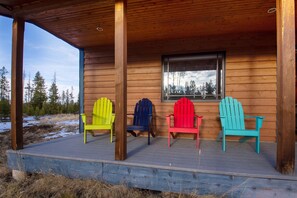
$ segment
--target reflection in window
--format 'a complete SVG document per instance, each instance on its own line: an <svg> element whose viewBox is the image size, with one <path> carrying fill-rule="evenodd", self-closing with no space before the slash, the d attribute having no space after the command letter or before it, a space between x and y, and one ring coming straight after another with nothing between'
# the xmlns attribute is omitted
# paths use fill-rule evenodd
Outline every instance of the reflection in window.
<svg viewBox="0 0 297 198"><path fill-rule="evenodd" d="M186 97L193 100L218 100L223 97L224 89L223 85L224 70L224 65L225 53L221 52L217 52L213 53L207 53L191 55L163 56L163 79L162 98L164 101L169 100L177 100L182 97Z"/></svg>

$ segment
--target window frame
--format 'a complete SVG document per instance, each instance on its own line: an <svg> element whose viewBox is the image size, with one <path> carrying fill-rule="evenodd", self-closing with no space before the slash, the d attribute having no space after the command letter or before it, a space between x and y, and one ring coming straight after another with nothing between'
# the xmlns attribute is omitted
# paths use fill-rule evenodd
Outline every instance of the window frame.
<svg viewBox="0 0 297 198"><path fill-rule="evenodd" d="M187 57L212 55L217 54L217 55L221 54L222 56L222 72L221 79L222 77L221 84L221 89L222 91L220 95L221 95L221 98L211 99L204 99L206 100L200 99L196 99L188 98L192 101L196 103L197 102L219 102L222 100L221 99L225 98L225 89L226 83L225 85L226 71L225 73L226 67L226 52L224 51L210 51L210 52L190 53L184 54L180 54L162 55L161 58L162 65L161 76L162 74L161 81L161 102L168 103L176 102L179 99L170 99L166 100L164 94L163 87L164 89L164 76L165 64L169 61L165 61L166 59L175 58L187 58ZM218 85L218 78L216 77L216 88ZM217 73L219 72L216 72L216 75L217 75Z"/></svg>

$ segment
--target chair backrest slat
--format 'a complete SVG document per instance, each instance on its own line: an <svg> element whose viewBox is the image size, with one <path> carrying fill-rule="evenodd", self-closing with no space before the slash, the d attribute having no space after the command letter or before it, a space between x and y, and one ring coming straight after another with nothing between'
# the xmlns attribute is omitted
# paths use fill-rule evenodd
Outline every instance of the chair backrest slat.
<svg viewBox="0 0 297 198"><path fill-rule="evenodd" d="M174 106L174 127L191 128L195 127L194 126L194 106L192 102L188 99L184 97L183 97L176 102Z"/></svg>
<svg viewBox="0 0 297 198"><path fill-rule="evenodd" d="M242 105L237 99L233 99L232 97L226 97L221 101L219 106L220 112L220 116L224 116L225 118L225 125L226 129L245 129L244 116Z"/></svg>
<svg viewBox="0 0 297 198"><path fill-rule="evenodd" d="M135 106L134 113L133 125L140 126L144 126L144 130L149 130L150 120L149 121L149 116L152 116L152 103L149 99L145 98L143 98L137 102Z"/></svg>
<svg viewBox="0 0 297 198"><path fill-rule="evenodd" d="M93 109L93 116L92 123L93 125L98 124L109 124L111 123L112 115L112 102L108 99L104 97L99 99L95 102Z"/></svg>

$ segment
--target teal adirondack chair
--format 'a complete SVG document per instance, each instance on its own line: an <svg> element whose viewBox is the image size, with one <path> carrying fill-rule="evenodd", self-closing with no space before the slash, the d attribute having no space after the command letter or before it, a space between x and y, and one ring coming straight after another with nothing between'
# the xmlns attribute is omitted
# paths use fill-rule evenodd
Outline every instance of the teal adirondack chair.
<svg viewBox="0 0 297 198"><path fill-rule="evenodd" d="M244 115L243 109L241 103L231 97L225 97L220 103L219 107L220 113L220 117L222 128L222 143L223 141L222 148L224 152L226 149L226 137L227 135L236 136L242 136L255 137L256 139L256 152L259 153L260 151L260 130L262 126L264 118L263 116L250 116ZM254 130L246 129L244 119L247 118L255 118L256 120L256 126Z"/></svg>

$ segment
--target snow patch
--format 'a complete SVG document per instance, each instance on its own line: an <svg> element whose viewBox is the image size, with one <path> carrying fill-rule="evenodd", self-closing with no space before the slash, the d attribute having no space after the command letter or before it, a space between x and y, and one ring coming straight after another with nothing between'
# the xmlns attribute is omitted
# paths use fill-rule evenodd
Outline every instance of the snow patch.
<svg viewBox="0 0 297 198"><path fill-rule="evenodd" d="M47 133L44 137L46 139L51 139L60 137L64 137L69 135L78 134L79 132L78 126L79 124L79 120L77 119L71 120L67 120L57 121L53 121L57 119L56 116L44 116L37 119L33 116L23 117L23 127L36 126L43 124L45 119L47 120L45 122L49 124L58 125L60 129L59 131ZM7 131L11 130L11 122L0 122L0 133L7 132ZM67 130L68 129L64 128L68 126L72 126L72 127L71 131Z"/></svg>
<svg viewBox="0 0 297 198"><path fill-rule="evenodd" d="M53 139L61 137L65 137L71 135L77 134L79 133L78 129L76 132L70 131L72 132L66 131L64 128L59 131L57 132L51 132L45 135L44 138L47 139Z"/></svg>
<svg viewBox="0 0 297 198"><path fill-rule="evenodd" d="M61 121L56 123L56 124L61 125L78 125L79 124L79 120L68 120L64 121Z"/></svg>
<svg viewBox="0 0 297 198"><path fill-rule="evenodd" d="M36 120L34 116L26 116L28 117L24 117L23 120L23 121L27 122L31 121L35 121Z"/></svg>
<svg viewBox="0 0 297 198"><path fill-rule="evenodd" d="M11 129L11 122L1 122L0 125L0 133L7 131Z"/></svg>
<svg viewBox="0 0 297 198"><path fill-rule="evenodd" d="M23 120L23 127L25 127L37 125L39 124L39 121L38 121L32 116L28 117L25 117ZM0 133L5 132L11 130L11 122L0 122Z"/></svg>

